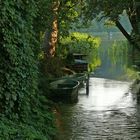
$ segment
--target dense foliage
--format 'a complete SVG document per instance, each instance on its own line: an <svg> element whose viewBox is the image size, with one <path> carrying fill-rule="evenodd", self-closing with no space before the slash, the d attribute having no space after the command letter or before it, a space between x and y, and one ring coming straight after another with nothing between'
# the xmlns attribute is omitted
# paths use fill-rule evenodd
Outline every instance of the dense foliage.
<svg viewBox="0 0 140 140"><path fill-rule="evenodd" d="M58 30L59 34L58 39L58 43L57 56L65 58L67 54L75 52L89 54L87 59L90 64L91 69L101 64L97 54L97 50L101 40L87 34L82 34L77 32L73 33L69 36L69 34L76 26L75 22L81 23L82 19L80 19L82 11L90 9L87 17L92 19L93 12L93 8L100 11L104 10L105 16L109 17L113 20L119 18L119 14L123 11L124 7L117 11L112 7L119 8L115 6L118 1L111 2L112 6L108 4L109 0L102 3L97 9L93 7L91 8L85 0L69 0L67 1L61 0L2 0L0 3L0 18L1 16L0 25L0 53L1 51L0 60L0 118L0 140L18 139L22 140L26 139L33 140L38 139L43 140L52 139L55 133L54 120L51 107L47 107L49 102L44 95L49 91L48 81L49 77L61 76L60 68L63 64L59 58L54 58L50 61L46 58L39 61L38 56L41 50L43 40L45 40L45 33L52 32L52 26L54 19L54 7L55 3L59 3L58 9L55 12L55 19L58 23ZM102 9L104 5L108 7L106 9Z"/></svg>
<svg viewBox="0 0 140 140"><path fill-rule="evenodd" d="M135 48L139 49L140 48L139 43L140 34L139 27L139 20L140 14L139 9L139 4L136 3L139 1L125 0L127 1L119 0L102 0L104 1L89 0L85 8L87 12L85 12L85 17L86 21L89 20L91 20L96 17L101 18L99 19L104 18L114 21L116 25L128 40L131 43L135 46ZM120 18L121 16L125 11L128 17L132 27L132 31L130 35L122 25L120 22Z"/></svg>
<svg viewBox="0 0 140 140"><path fill-rule="evenodd" d="M87 56L87 58L86 59L89 64L89 69L90 71L94 69L95 68L100 65L100 60L98 54L98 49L100 45L101 41L100 38L89 35L89 34L77 32L72 32L74 33L71 33L69 37L62 39L61 40L61 44L58 49L57 51L59 55L60 53L61 55L61 57L66 57L69 53L73 54L71 53L75 53L86 54ZM60 52L61 50L61 54Z"/></svg>
<svg viewBox="0 0 140 140"><path fill-rule="evenodd" d="M53 118L47 106L47 99L46 99L40 95L37 87L38 85L38 77L37 58L34 51L37 50L34 48L38 47L39 41L38 35L34 33L38 31L34 29L34 21L38 14L38 10L36 1L32 0L29 2L28 0L24 1L20 0L5 0L1 1L0 8L1 9L0 16L1 16L0 25L1 32L0 33L0 46L1 44L0 51L1 52L0 59L0 114L1 118L0 122L1 126L0 129L0 139L6 140L13 139L27 139L31 140L36 139L51 139L50 136L52 136L54 131L53 128Z"/></svg>
<svg viewBox="0 0 140 140"><path fill-rule="evenodd" d="M1 101L1 112L6 113L6 115L11 115L12 112L22 112L23 110L22 105L26 103L30 102L30 98L35 94L36 89L37 71L36 63L34 58L34 54L32 50L33 45L32 44L32 43L35 39L33 33L32 26L33 22L33 18L34 18L36 13L35 8L35 3L34 1L30 2L30 4L26 1L24 2L20 1L16 2L8 1L7 0L2 2L1 9L1 16L0 27L2 31L1 32L1 45L0 52L1 50L0 69L1 69L0 74L0 83L1 91L0 89Z"/></svg>

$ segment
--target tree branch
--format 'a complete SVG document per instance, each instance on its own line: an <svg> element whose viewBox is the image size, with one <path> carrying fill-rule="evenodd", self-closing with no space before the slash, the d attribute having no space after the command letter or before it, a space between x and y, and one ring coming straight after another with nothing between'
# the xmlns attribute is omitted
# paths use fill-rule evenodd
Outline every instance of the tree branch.
<svg viewBox="0 0 140 140"><path fill-rule="evenodd" d="M116 23L116 25L119 29L129 42L133 41L132 40L131 37L131 35L127 33L127 32L118 20L114 23Z"/></svg>
<svg viewBox="0 0 140 140"><path fill-rule="evenodd" d="M136 49L140 51L140 45L136 42L138 41L136 41L132 38L130 34L128 34L126 30L124 28L119 21L116 21L116 25L119 29L129 42L130 43L135 46Z"/></svg>

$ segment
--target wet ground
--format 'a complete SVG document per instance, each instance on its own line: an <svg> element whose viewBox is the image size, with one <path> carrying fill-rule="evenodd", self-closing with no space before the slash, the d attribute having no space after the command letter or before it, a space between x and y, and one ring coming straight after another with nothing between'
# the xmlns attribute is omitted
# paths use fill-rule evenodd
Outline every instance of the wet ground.
<svg viewBox="0 0 140 140"><path fill-rule="evenodd" d="M79 97L79 101L77 104L73 105L61 105L60 112L60 117L61 129L60 140L139 140L140 138L140 108L137 104L137 102L135 96L130 92L129 87L131 83L112 80L100 78L90 78L90 91L89 96L86 96L85 93L84 89L81 89Z"/></svg>

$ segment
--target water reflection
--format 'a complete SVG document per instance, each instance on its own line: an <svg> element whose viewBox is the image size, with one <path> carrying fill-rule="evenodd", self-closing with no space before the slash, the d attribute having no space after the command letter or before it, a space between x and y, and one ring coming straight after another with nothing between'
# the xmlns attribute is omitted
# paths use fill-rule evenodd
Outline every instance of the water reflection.
<svg viewBox="0 0 140 140"><path fill-rule="evenodd" d="M86 90L82 88L79 92L79 102L74 105L68 105L60 104L60 112L61 116L59 119L61 122L61 129L59 137L58 135L58 140L132 140L132 139L136 140L140 140L140 108L138 104L137 105L137 100L136 96L132 94L129 88L131 83L126 80L128 75L126 74L127 58L127 50L123 49L123 47L121 52L120 50L121 48L118 49L114 48L112 53L108 51L109 46L108 41L104 41L101 48L100 53L101 58L102 62L101 66L95 71L94 76L90 78L89 96L86 96ZM113 45L114 40L109 42ZM118 80L112 80L116 78ZM112 56L108 55L112 54Z"/></svg>
<svg viewBox="0 0 140 140"><path fill-rule="evenodd" d="M123 100L123 107L127 107L129 105L127 101L129 97L124 95L124 93L128 93L129 92L128 87L130 83L126 82L115 81L113 80L98 78L91 78L91 83L89 84L93 85L90 87L89 99L85 101L87 103L85 103L87 107L87 109L102 110L107 110L111 108L113 106L117 104L117 106L119 106ZM87 106L88 105L89 103L89 106ZM124 98L125 96L125 100Z"/></svg>
<svg viewBox="0 0 140 140"><path fill-rule="evenodd" d="M135 140L137 140L139 136L139 131L138 126L140 121L137 117L138 112L136 106L136 102L133 98L133 96L129 90L129 85L132 83L128 82L123 82L119 81L100 78L91 78L90 81L90 91L89 96L83 96L83 90L81 91L82 96L79 95L79 100L78 104L72 106L70 105L61 105L61 120L63 123L63 131L61 135L61 140L106 140L110 139L111 140L117 139L120 140L120 139L125 140L131 140L135 138Z"/></svg>
<svg viewBox="0 0 140 140"><path fill-rule="evenodd" d="M128 62L127 63L128 53L128 46L126 40L119 41L119 45L115 40L110 41L107 40L103 41L99 51L100 56L101 60L101 66L95 70L95 77L101 77L115 79L120 79L126 72L126 66Z"/></svg>

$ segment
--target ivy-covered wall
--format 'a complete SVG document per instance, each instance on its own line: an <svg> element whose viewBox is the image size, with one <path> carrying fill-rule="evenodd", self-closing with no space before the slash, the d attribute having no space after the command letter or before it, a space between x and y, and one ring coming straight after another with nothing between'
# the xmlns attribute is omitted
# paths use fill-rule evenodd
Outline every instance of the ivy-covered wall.
<svg viewBox="0 0 140 140"><path fill-rule="evenodd" d="M39 45L39 29L43 28L42 24L38 27L35 23L37 18L39 15L38 1L34 0L2 0L0 3L0 140L10 140L15 139L26 140L24 139L33 140L37 139L40 140L51 140L55 133L54 119L51 108L47 105L48 101L45 97L41 95L38 89L38 85L39 81L38 74L39 73L38 66L39 61L38 61L37 57ZM47 0L40 0L42 1L46 1L46 7L47 5Z"/></svg>
<svg viewBox="0 0 140 140"><path fill-rule="evenodd" d="M6 113L7 115L11 115L11 113L16 112L20 112L21 108L22 108L22 104L27 103L30 101L30 97L34 94L36 89L37 71L36 62L34 58L34 54L32 50L32 43L34 40L34 33L32 28L33 20L36 15L36 8L35 2L34 0L30 0L30 3L28 0L22 1L24 0L5 0L1 2L0 7L1 10L0 15L1 18L0 23L0 30L1 28L0 37L0 46L1 44L0 51L1 55L0 56L0 112Z"/></svg>

